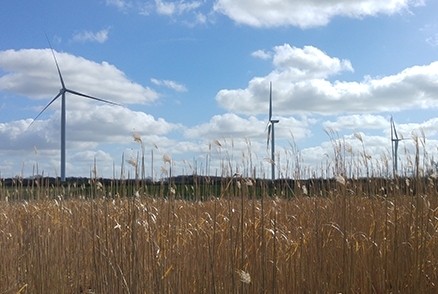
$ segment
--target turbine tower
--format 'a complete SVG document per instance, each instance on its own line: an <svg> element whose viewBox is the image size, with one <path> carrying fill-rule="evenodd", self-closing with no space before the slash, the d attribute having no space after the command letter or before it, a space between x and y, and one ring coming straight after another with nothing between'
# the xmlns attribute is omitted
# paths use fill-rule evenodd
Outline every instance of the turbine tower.
<svg viewBox="0 0 438 294"><path fill-rule="evenodd" d="M392 149L393 169L393 175L395 178L398 174L398 147L399 141L403 140L404 139L399 139L397 133L394 121L392 115L390 120L391 128L391 137Z"/></svg>
<svg viewBox="0 0 438 294"><path fill-rule="evenodd" d="M274 129L275 123L279 123L279 120L273 120L272 117L272 82L270 82L270 88L269 109L268 129L267 144L267 148L269 148L269 141L271 141L271 178L274 182L275 178L275 127Z"/></svg>
<svg viewBox="0 0 438 294"><path fill-rule="evenodd" d="M55 54L53 49L46 34L46 38L48 42L56 65L61 85L61 88L58 93L43 109L35 118L29 126L28 128L32 125L35 120L37 120L40 115L56 100L61 96L61 181L65 181L66 177L65 169L66 167L66 105L66 101L65 97L66 93L68 93L98 101L114 105L123 106L117 103L95 97L88 95L66 88Z"/></svg>

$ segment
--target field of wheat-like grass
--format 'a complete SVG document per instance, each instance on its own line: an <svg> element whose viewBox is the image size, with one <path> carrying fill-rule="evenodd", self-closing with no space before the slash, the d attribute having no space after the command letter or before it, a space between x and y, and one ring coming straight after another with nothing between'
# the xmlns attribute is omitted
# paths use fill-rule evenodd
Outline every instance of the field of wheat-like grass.
<svg viewBox="0 0 438 294"><path fill-rule="evenodd" d="M402 189L390 182L387 187L395 187L392 195L359 195L354 189L366 190L363 181L332 182L332 190L322 197L308 197L314 186L294 185L298 195L291 198L272 196L252 197L248 186L233 178L226 191L233 192L201 201L179 199L175 193L163 198L139 194L132 197L95 197L91 199L54 197L37 200L2 200L0 204L0 251L2 264L0 268L0 293L436 293L438 286L438 197L432 179L422 193L413 193L412 189ZM366 181L373 188L377 182Z"/></svg>
<svg viewBox="0 0 438 294"><path fill-rule="evenodd" d="M296 166L286 165L293 173L272 181L257 178L250 151L244 156L243 173L231 176L239 167L234 168L229 155L222 166L229 167L217 177L201 176L194 170L189 177L167 177L159 182L147 181L145 177L144 148L142 144L142 156L132 163L135 168L135 179L105 180L90 176L87 181L78 180L61 183L57 180L40 177L29 180L20 178L0 181L0 293L275 293L438 293L438 175L422 162L427 162L428 153L420 155L420 140L416 137L416 154L410 164L414 172L388 176L388 160L373 162L364 149L357 154L333 138L334 159L327 163L320 176L301 170L298 154L293 155ZM170 157L162 156L165 166L173 166Z"/></svg>

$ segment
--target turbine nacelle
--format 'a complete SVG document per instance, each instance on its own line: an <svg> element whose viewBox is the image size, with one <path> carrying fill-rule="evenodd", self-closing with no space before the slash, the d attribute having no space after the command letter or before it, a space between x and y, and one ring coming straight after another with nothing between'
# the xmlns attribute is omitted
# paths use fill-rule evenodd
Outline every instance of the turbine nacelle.
<svg viewBox="0 0 438 294"><path fill-rule="evenodd" d="M269 144L271 135L271 131L273 127L273 126L275 123L279 123L279 120L270 120L267 125L267 132L268 130L267 139L267 148L269 148Z"/></svg>

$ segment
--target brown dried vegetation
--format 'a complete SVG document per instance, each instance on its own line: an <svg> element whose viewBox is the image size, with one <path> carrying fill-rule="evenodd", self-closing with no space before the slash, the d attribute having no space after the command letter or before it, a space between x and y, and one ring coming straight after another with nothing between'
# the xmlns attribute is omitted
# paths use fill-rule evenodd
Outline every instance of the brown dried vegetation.
<svg viewBox="0 0 438 294"><path fill-rule="evenodd" d="M434 293L438 279L438 206L437 195L381 197L365 197L340 194L324 198L299 196L293 199L265 198L258 200L248 199L245 195L201 202L143 197L115 199L14 201L2 202L0 208L1 229L0 234L2 265L0 269L0 293L182 293L336 293Z"/></svg>
<svg viewBox="0 0 438 294"><path fill-rule="evenodd" d="M264 182L245 177L227 179L219 188L205 191L219 191L218 197L185 200L182 194L183 189L173 186L154 195L145 192L110 194L102 184L80 189L76 193L87 193L86 198L69 195L69 188L51 187L40 184L33 187L34 200L22 200L20 189L31 189L17 185L12 192L3 186L0 189L0 252L1 256L0 277L0 293L436 293L438 288L438 193L436 177L419 177L402 179L380 178L355 179L337 176L332 180L295 181L293 185L280 181L271 186ZM70 197L50 197L53 193ZM6 195L16 195L16 199L6 198Z"/></svg>

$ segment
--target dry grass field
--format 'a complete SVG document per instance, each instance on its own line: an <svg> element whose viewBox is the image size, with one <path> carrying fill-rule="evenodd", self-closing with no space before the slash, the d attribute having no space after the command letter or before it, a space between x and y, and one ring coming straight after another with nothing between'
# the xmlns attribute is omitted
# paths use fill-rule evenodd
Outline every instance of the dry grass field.
<svg viewBox="0 0 438 294"><path fill-rule="evenodd" d="M362 181L356 180L332 182L324 197L308 196L322 187L300 184L295 185L296 195L288 199L276 196L252 197L256 185L248 185L249 180L233 178L228 183L224 195L200 201L182 200L175 193L163 198L139 194L134 197L95 197L91 199L54 197L37 200L2 200L0 204L0 242L1 246L0 293L436 293L438 280L438 200L435 180L431 179L424 185L411 189L415 181L386 181L386 187L379 187L379 180ZM370 195L362 193L369 188L383 192Z"/></svg>
<svg viewBox="0 0 438 294"><path fill-rule="evenodd" d="M334 144L335 158L331 166L336 177L289 181L280 180L273 183L246 176L224 177L218 182L204 181L180 182L164 181L152 187L141 178L131 182L122 180L103 183L93 179L86 183L52 183L42 178L27 182L18 178L9 185L0 180L0 293L276 293L438 293L438 180L434 174L426 174L426 168L420 169L418 151L415 157L416 173L399 178L369 175L366 152L356 160L348 160L341 145ZM366 167L367 177L342 176L358 166Z"/></svg>

